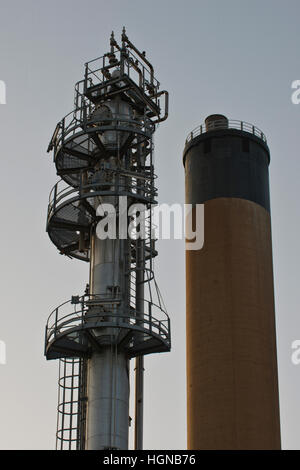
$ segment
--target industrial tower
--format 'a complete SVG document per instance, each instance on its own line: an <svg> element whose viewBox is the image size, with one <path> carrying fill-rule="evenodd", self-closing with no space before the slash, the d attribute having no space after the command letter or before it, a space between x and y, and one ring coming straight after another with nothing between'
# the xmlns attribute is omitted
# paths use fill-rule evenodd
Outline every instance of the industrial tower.
<svg viewBox="0 0 300 470"><path fill-rule="evenodd" d="M85 65L84 79L75 84L74 110L57 124L48 148L53 153L57 174L62 178L51 191L48 208L47 229L50 238L61 254L90 263L89 282L82 296L74 296L51 313L46 324L45 353L47 359L60 359L57 435L57 449L128 449L129 405L129 360L135 357L135 449L142 449L143 433L143 355L170 350L170 322L154 277L153 260L157 254L153 232L152 209L156 202L155 176L153 162L153 135L158 123L168 118L168 93L160 90L151 64L146 58L145 52L141 52L131 43L123 29L121 44L111 35L109 52ZM109 230L110 222L115 222L115 234Z"/></svg>
<svg viewBox="0 0 300 470"><path fill-rule="evenodd" d="M183 157L186 181L186 204L204 204L204 244L202 250L186 251L187 331L187 400L188 422L188 449L280 449L280 429L273 280L271 229L268 168L270 161L270 154L265 135L255 126L241 121L232 121L221 115L212 115L207 118L204 124L196 128L187 138Z"/></svg>

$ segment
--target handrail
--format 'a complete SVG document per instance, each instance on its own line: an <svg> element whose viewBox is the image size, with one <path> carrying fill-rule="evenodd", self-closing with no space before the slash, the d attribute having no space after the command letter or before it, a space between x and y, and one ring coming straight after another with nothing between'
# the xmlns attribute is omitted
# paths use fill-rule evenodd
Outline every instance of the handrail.
<svg viewBox="0 0 300 470"><path fill-rule="evenodd" d="M75 200L91 198L96 197L103 192L107 193L107 182L95 182L82 185L79 187L71 187L61 179L54 186L51 191L49 196L48 213L48 221L52 216L54 211L55 211L61 206L57 205L61 202L63 204L69 203ZM126 182L119 181L111 184L114 188L109 192L113 194L119 194L123 191L127 192L129 196L139 197L139 188L144 189L144 198L154 198L157 194L157 188L154 187L151 180L145 180L142 185L138 180L137 177L135 182L131 177L131 180ZM101 192L101 186L103 189Z"/></svg>
<svg viewBox="0 0 300 470"><path fill-rule="evenodd" d="M189 133L186 139L186 144L196 137L205 133L212 131L224 129L234 129L243 131L254 135L259 138L264 142L267 143L266 135L257 127L248 122L236 120L228 120L220 119L209 123L205 123L198 126Z"/></svg>
<svg viewBox="0 0 300 470"><path fill-rule="evenodd" d="M89 302L98 301L100 302L110 300L113 302L117 302L121 301L121 295L114 295L110 293L104 293L102 294L97 294L93 295L91 294L80 296L78 296L78 300L76 303L71 299L64 302L52 310L47 320L47 326L52 316L56 315L56 312L67 304L74 305L74 310L71 314L78 313L82 313L83 307L88 308L90 307ZM168 319L169 317L166 311L160 306L152 302L150 302L154 306L158 308ZM82 307L76 311L76 306L80 306ZM149 303L149 300L144 299L145 302Z"/></svg>
<svg viewBox="0 0 300 470"><path fill-rule="evenodd" d="M132 314L122 314L104 311L93 313L91 310L93 301L105 304L109 299L112 303L120 302L120 296L109 294L104 294L100 295L86 295L78 298L75 304L70 300L62 304L51 312L48 318L46 328L46 339L48 343L57 336L58 331L62 334L67 334L67 332L73 328L79 328L86 325L94 319L96 320L101 318L101 325L103 325L103 319L109 318L109 325L119 327L120 325L117 320L125 321L130 326L139 327L140 330L152 332L156 330L161 337L161 335L167 339L169 338L169 317L166 311L162 307L146 299L143 299L147 305L151 304L150 314L143 312L143 316ZM71 314L68 307L68 313L62 312L63 308L68 304L74 305ZM156 318L152 313L152 309L161 314L161 318ZM86 324L83 320L87 320Z"/></svg>
<svg viewBox="0 0 300 470"><path fill-rule="evenodd" d="M112 117L107 118L92 117L92 113L95 109L94 106L89 109L89 114L85 113L84 111L87 107L86 103L84 106L75 109L62 118L56 127L47 150L49 152L54 148L58 148L65 140L67 136L71 134L74 135L78 129L82 132L82 129L86 127L96 132L97 130L99 132L109 130L122 131L127 124L131 130L138 129L140 133L143 133L148 136L154 132L154 123L149 119L143 119L140 121L130 118L129 114L112 113ZM97 122L101 122L101 125L96 126Z"/></svg>
<svg viewBox="0 0 300 470"><path fill-rule="evenodd" d="M103 70L107 70L113 68L120 65L122 56L125 63L123 64L126 66L133 67L136 63L142 71L143 77L148 77L149 77L149 82L153 84L158 90L160 84L149 67L145 65L137 55L127 48L126 53L125 51L117 50L114 53L117 60L117 64L109 64L109 55L105 54L95 59L89 61L85 63L88 78L91 74L101 83L103 82L102 77L104 80L103 74ZM143 62L145 59L143 56ZM144 82L147 80L144 78ZM106 58L107 60L107 66L106 63ZM143 83L143 88L145 83Z"/></svg>
<svg viewBox="0 0 300 470"><path fill-rule="evenodd" d="M91 113L96 107L85 94L89 80L89 86L98 85L103 83L107 80L105 73L110 68L115 69L116 66L111 64L105 65L105 60L110 58L108 53L85 64L86 70L85 79L78 81L75 85L75 91L74 102L75 108L62 119L58 124L50 141L48 148L48 152L58 145L74 128L74 123L78 123L76 127L86 124L87 115ZM140 71L140 81L139 86L141 86L144 92L151 101L158 105L159 103L158 99L160 95L167 92L158 92L159 87L159 83L154 77L152 71L147 68L128 48L126 53L117 50L115 54L119 55L119 64L121 60L121 55L127 66L127 76L132 79L132 69ZM151 130L145 121L144 131ZM96 84L92 82L91 75L96 79ZM164 119L167 117L167 104ZM132 121L136 125L140 124L136 121ZM149 118L149 123L154 124ZM93 68L90 67L93 63ZM118 118L115 115L114 119ZM85 113L87 109L89 112ZM151 85L149 89L149 84Z"/></svg>

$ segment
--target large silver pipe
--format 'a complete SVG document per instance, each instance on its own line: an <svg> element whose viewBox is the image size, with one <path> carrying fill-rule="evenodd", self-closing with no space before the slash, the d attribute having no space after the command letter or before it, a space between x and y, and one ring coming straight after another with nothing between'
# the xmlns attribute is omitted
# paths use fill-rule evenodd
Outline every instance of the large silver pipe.
<svg viewBox="0 0 300 470"><path fill-rule="evenodd" d="M115 346L102 347L102 352L94 352L88 363L87 378L87 393L88 397L87 418L87 425L86 450L117 449L124 450L128 449L129 398L129 380L128 361L124 354L120 354L116 351Z"/></svg>
<svg viewBox="0 0 300 470"><path fill-rule="evenodd" d="M88 398L87 411L86 440L86 450L118 449L123 450L128 449L129 401L129 361L125 353L119 352L111 339L116 332L116 328L105 329L93 330L96 336L101 335L100 341L105 344L98 351L94 351L87 365L87 394ZM122 287L122 251L123 240L111 239L100 240L94 233L91 245L91 265L90 286L92 295L102 295L111 292L113 297L114 290ZM122 303L118 308L121 312Z"/></svg>

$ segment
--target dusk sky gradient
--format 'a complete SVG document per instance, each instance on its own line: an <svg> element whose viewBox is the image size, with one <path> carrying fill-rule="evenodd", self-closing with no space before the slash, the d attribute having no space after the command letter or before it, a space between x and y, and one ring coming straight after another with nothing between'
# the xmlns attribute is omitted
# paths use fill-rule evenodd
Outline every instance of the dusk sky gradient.
<svg viewBox="0 0 300 470"><path fill-rule="evenodd" d="M300 79L299 44L300 2L271 0L185 0L113 0L109 1L97 0L0 0L0 78L7 86L7 104L0 105L1 205L1 292L0 339L7 345L7 365L0 365L0 449L54 449L55 443L58 362L44 360L44 330L47 318L52 309L75 294L81 294L88 280L88 264L61 256L45 232L47 205L50 191L57 179L51 155L45 152L57 122L73 108L74 83L83 78L84 63L107 52L112 29L119 40L123 24L131 41L147 53L162 87L170 92L169 120L161 124L155 135L155 161L160 203L184 203L184 174L182 152L187 134L210 114L217 113L255 124L266 134L271 153L270 181L280 397L282 445L285 449L300 449L299 421L300 365L291 364L292 342L300 337L299 286L300 235L299 208L300 169L299 146L300 106L292 103L292 81ZM144 444L146 449L186 449L185 298L184 242L180 240L158 242L159 256L155 263L157 279L172 322L172 352L145 358L145 417Z"/></svg>

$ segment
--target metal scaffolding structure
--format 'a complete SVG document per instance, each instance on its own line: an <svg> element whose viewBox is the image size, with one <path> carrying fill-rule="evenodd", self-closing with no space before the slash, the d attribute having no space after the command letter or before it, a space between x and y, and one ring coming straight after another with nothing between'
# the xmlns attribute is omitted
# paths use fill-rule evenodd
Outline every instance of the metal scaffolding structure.
<svg viewBox="0 0 300 470"><path fill-rule="evenodd" d="M131 43L123 29L121 45L117 43L112 32L109 52L85 65L84 79L75 85L74 109L57 124L48 148L53 154L57 173L61 178L50 193L47 220L47 230L50 238L62 255L90 262L90 277L84 296L75 296L55 309L48 318L45 336L45 354L48 359L60 359L57 449L128 449L129 401L129 360L136 357L135 374L136 379L135 448L141 449L143 444L143 355L170 350L170 322L154 277L153 261L157 254L153 229L153 210L157 193L153 161L153 134L158 124L168 117L168 92L159 90L160 83L155 79L153 67L142 53ZM109 231L110 221L115 223L115 237Z"/></svg>

